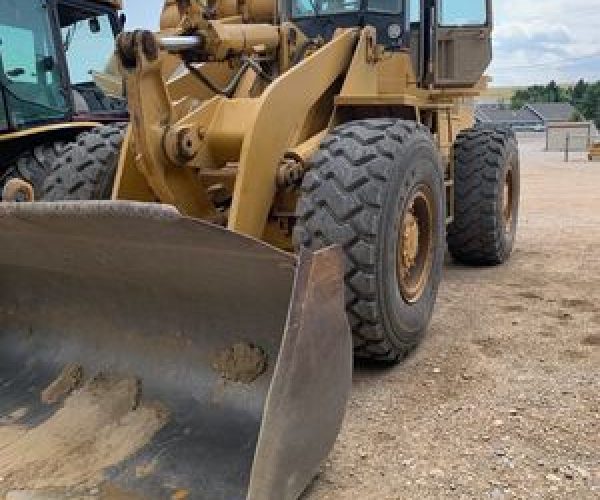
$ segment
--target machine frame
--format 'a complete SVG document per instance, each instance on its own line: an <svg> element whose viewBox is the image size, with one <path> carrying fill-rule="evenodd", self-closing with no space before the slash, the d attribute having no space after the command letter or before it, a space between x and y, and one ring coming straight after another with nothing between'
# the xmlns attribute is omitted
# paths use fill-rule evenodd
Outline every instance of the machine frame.
<svg viewBox="0 0 600 500"><path fill-rule="evenodd" d="M483 73L491 58L491 0L484 0L488 17L483 25L446 27L439 25L437 11L439 0L422 0L420 26L413 24L410 34L411 46L393 47L392 51L379 43L379 35L373 26L361 28L367 3L362 1L360 12L339 15L329 41L309 25L313 38L300 29L307 19L289 20L291 2L278 6L281 15L268 9L268 2L257 0L239 8L220 3L212 3L213 18L203 19L198 4L191 3L180 12L177 2L166 1L159 35L137 32L121 36L118 49L125 72L134 124L118 169L112 198L162 202L174 205L183 213L221 224L235 231L262 239L287 250L292 250L291 233L297 192L278 180L289 178L290 171L301 173L329 129L352 120L385 117L404 119L423 124L432 132L444 162L448 224L454 219L453 195L452 144L460 131L473 125L472 100L488 82ZM241 59L270 60L276 68L274 81L265 81L265 71L246 71L236 80ZM233 195L227 217L223 217L204 192L219 184ZM177 78L166 78L183 58L190 72ZM235 93L219 96L217 87L236 81ZM193 33L202 31L205 39L175 37L171 34ZM302 49L311 55L296 63L294 59ZM135 142L138 156L134 162L129 141ZM377 15L395 22L395 15ZM193 66L202 59L202 73ZM404 1L405 15L409 16L408 2ZM321 46L306 48L312 41ZM277 18L282 24L268 24ZM402 35L403 45L410 37ZM181 46L182 40L193 46ZM202 50L193 43L204 44Z"/></svg>

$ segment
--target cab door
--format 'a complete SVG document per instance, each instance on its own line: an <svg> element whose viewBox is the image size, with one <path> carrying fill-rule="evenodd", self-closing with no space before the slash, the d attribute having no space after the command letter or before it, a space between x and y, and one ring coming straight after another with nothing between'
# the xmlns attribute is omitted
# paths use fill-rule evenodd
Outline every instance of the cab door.
<svg viewBox="0 0 600 500"><path fill-rule="evenodd" d="M435 15L432 20L435 24L434 82L437 87L457 87L472 86L479 81L489 65L492 57L492 0L436 0Z"/></svg>

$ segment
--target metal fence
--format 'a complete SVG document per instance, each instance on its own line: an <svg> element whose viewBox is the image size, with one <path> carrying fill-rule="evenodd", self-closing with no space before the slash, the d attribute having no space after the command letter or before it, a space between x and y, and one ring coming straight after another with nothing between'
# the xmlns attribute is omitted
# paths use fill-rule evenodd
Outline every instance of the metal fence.
<svg viewBox="0 0 600 500"><path fill-rule="evenodd" d="M567 122L561 123L548 124L546 130L546 151L584 152L587 151L592 141L592 124L587 122Z"/></svg>

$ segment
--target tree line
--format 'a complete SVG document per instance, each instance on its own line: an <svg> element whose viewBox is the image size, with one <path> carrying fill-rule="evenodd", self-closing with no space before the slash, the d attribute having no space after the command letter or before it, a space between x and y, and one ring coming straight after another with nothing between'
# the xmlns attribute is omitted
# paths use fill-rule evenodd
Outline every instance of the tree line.
<svg viewBox="0 0 600 500"><path fill-rule="evenodd" d="M546 85L534 85L524 89L517 90L511 100L511 105L513 109L520 109L524 104L535 102L567 102L573 105L577 111L572 118L574 121L593 120L599 128L600 126L600 81L593 83L580 79L575 85L569 86L559 86L554 80Z"/></svg>

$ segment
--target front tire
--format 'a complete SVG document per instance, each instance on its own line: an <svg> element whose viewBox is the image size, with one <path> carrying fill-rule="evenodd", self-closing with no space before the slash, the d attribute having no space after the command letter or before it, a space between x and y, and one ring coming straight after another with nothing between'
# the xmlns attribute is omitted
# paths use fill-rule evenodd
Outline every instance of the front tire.
<svg viewBox="0 0 600 500"><path fill-rule="evenodd" d="M389 119L375 119L351 122L334 129L324 141L312 160L302 186L302 193L297 206L297 222L293 233L296 246L315 250L334 244L342 245L345 257L346 309L353 334L355 354L360 357L393 362L405 357L421 340L431 319L442 271L444 227L444 190L440 160L431 135L426 128L411 122Z"/></svg>

